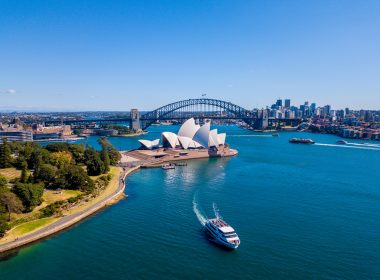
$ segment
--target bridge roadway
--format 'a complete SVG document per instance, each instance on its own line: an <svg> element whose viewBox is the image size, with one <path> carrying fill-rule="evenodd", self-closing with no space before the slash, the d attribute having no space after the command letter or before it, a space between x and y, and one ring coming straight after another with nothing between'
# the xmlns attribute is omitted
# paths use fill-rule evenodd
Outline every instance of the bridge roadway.
<svg viewBox="0 0 380 280"><path fill-rule="evenodd" d="M183 100L171 103L139 116L138 110L132 108L130 117L119 118L101 119L73 120L51 120L45 121L45 125L63 124L72 125L77 124L100 123L127 123L132 124L139 120L142 125L141 127L145 129L157 121L172 120L181 120L189 118L189 116L193 116L195 118L200 118L233 120L234 119L244 121L249 127L260 127L263 125L260 121L267 117L267 111L265 114L265 110L260 110L257 112L253 112L230 102L216 99L204 98L198 98L196 99L191 99ZM278 122L294 123L298 124L300 123L300 119L270 119L267 121L271 123ZM221 116L215 115L215 113L221 111L228 113L228 116ZM210 115L206 115L208 111ZM213 110L218 107L218 110Z"/></svg>
<svg viewBox="0 0 380 280"><path fill-rule="evenodd" d="M130 118L111 118L109 119L92 119L70 120L50 120L44 122L46 126L65 124L63 125L82 125L95 123L98 124L112 124L129 123L133 120ZM200 116L194 118L199 119L209 119L232 120L240 120L243 118L239 117L227 116L226 117L216 116ZM273 119L269 118L268 121L269 123L280 122L301 123L301 119L284 119L286 118L278 119ZM181 120L185 120L191 117L189 116L184 117L180 116L178 117L162 117L158 120L160 121ZM140 122L149 121L156 121L156 118L140 118Z"/></svg>

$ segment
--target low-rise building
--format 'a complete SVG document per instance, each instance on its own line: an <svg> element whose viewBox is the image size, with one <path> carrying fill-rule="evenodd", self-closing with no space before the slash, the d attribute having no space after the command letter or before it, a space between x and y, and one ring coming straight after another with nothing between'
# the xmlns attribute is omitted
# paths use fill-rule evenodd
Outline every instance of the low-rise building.
<svg viewBox="0 0 380 280"><path fill-rule="evenodd" d="M8 142L9 141L22 141L24 142L29 141L33 141L33 136L32 131L22 130L17 130L13 131L11 130L9 131L0 131L0 142L2 142L2 139L6 138Z"/></svg>

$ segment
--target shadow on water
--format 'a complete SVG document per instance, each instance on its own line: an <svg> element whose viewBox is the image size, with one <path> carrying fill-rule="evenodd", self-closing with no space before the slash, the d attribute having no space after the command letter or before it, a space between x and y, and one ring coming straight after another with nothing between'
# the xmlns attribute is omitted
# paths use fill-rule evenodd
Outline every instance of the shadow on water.
<svg viewBox="0 0 380 280"><path fill-rule="evenodd" d="M218 243L207 233L207 230L203 229L203 234L206 239L207 239L211 246L213 246L222 250L226 252L235 252L236 250L237 249L229 248Z"/></svg>
<svg viewBox="0 0 380 280"><path fill-rule="evenodd" d="M50 235L43 237L39 239L20 246L16 248L0 253L0 262L8 260L19 255L19 252L23 249L39 243L44 242L51 239L56 237L56 236L65 232L67 232L74 228L79 226L83 223L107 209L110 206L105 206L107 207L102 208L86 217L79 221L73 224Z"/></svg>
<svg viewBox="0 0 380 280"><path fill-rule="evenodd" d="M20 248L16 248L18 249L12 249L14 250L7 251L3 253L0 253L0 261L5 261L17 256L19 254Z"/></svg>

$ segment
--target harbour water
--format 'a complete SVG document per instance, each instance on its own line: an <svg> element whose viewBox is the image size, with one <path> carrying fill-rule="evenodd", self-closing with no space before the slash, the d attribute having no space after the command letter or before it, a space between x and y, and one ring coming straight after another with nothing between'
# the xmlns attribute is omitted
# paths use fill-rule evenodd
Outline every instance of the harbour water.
<svg viewBox="0 0 380 280"><path fill-rule="evenodd" d="M363 145L358 141L350 140L350 145L337 145L335 136L292 132L280 133L280 137L246 131L233 126L218 127L228 133L227 142L240 153L232 158L195 160L173 170L151 169L138 171L128 178L126 192L129 197L57 235L26 247L3 258L0 262L0 279L241 279L380 279L380 142L373 142L369 145ZM237 251L227 251L210 242L205 234L201 223L202 217L214 217L214 202L225 220L235 228L241 240L241 244ZM112 144L123 150L139 146L135 138L111 138ZM316 141L316 145L297 145L288 143L288 139L294 137L311 138ZM161 131L177 127L152 127L151 133L143 137L151 140ZM86 143L96 146L96 138L89 138Z"/></svg>

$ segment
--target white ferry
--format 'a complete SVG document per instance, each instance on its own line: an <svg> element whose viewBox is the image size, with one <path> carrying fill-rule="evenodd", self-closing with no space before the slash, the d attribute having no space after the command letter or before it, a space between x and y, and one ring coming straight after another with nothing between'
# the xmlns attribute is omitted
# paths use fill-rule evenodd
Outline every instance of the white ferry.
<svg viewBox="0 0 380 280"><path fill-rule="evenodd" d="M219 244L232 249L237 249L240 244L240 240L234 229L223 220L220 218L215 218L213 219L207 219L205 225L205 227L208 233L212 238L212 241Z"/></svg>

